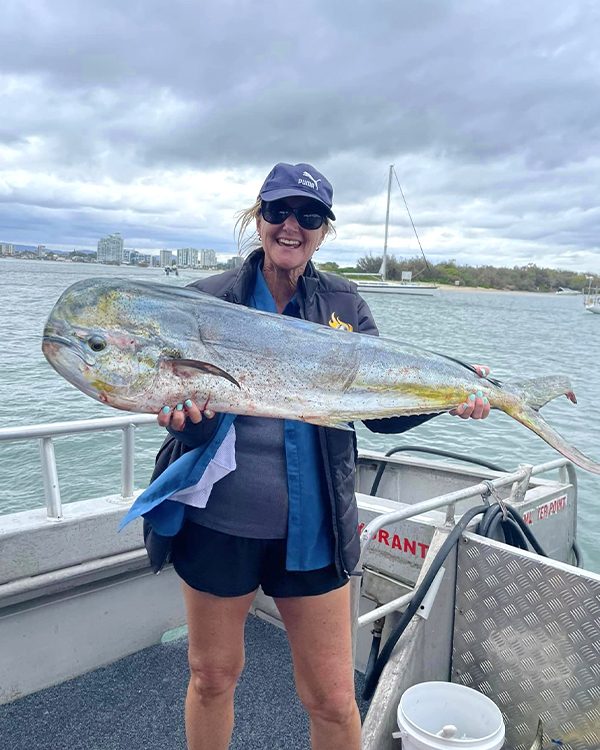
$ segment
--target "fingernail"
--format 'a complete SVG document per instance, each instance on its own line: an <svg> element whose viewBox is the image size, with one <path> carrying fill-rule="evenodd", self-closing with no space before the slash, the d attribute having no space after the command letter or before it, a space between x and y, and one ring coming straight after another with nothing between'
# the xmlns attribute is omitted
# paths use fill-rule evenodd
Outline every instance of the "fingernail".
<svg viewBox="0 0 600 750"><path fill-rule="evenodd" d="M478 390L476 393L476 395L478 398L482 398L483 394L481 390Z"/></svg>
<svg viewBox="0 0 600 750"><path fill-rule="evenodd" d="M471 394L470 396L469 394L469 401L475 401L476 397L475 394Z"/></svg>
<svg viewBox="0 0 600 750"><path fill-rule="evenodd" d="M214 412L211 410L207 409L206 411L205 409L205 415L209 418L215 417L214 416Z"/></svg>
<svg viewBox="0 0 600 750"><path fill-rule="evenodd" d="M187 408L190 408L192 405L192 401L190 399L186 399L184 403Z"/></svg>
<svg viewBox="0 0 600 750"><path fill-rule="evenodd" d="M486 404L490 403L489 402L488 398L486 397L483 398L483 403Z"/></svg>
<svg viewBox="0 0 600 750"><path fill-rule="evenodd" d="M182 403L178 403L176 406L176 410L181 411L183 410L183 405Z"/></svg>
<svg viewBox="0 0 600 750"><path fill-rule="evenodd" d="M163 406L161 411L166 414L170 412L170 407L165 405L166 406Z"/></svg>

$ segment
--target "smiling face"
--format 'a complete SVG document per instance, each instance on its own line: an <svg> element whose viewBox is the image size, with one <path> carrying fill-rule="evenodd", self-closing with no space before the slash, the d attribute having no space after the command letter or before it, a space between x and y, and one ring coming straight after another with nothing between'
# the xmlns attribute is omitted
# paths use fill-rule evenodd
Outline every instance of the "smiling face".
<svg viewBox="0 0 600 750"><path fill-rule="evenodd" d="M294 214L290 214L282 224L269 224L260 214L257 218L257 229L265 254L265 264L271 264L280 270L289 272L294 271L303 271L306 265L320 245L327 231L326 223L316 230L309 230L301 228ZM293 208L306 208L311 210L316 209L319 213L323 213L323 206L316 201L301 197L293 196L277 202Z"/></svg>

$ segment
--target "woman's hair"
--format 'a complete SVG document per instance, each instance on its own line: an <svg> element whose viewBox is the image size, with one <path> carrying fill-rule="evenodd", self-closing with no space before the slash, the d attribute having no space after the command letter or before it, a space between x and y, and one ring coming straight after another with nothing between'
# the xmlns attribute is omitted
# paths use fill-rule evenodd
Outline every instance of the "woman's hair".
<svg viewBox="0 0 600 750"><path fill-rule="evenodd" d="M251 207L236 213L235 233L237 238L238 250L238 255L245 256L254 250L261 247L261 242L255 227L257 218L260 216L261 202L260 195ZM324 217L324 224L326 231L323 238L324 240L330 236L334 237L336 233L335 227L327 217Z"/></svg>

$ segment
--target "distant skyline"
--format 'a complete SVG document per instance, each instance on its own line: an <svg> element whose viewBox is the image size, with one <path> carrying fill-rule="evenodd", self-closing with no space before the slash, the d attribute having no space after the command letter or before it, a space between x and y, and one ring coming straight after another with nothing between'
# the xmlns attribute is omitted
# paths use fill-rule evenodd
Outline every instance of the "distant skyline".
<svg viewBox="0 0 600 750"><path fill-rule="evenodd" d="M40 245L48 252L52 252L61 254L74 252L89 253L97 254L97 247L80 247L64 246L59 244L55 245L51 245L44 243L16 243L4 240L0 236L0 243L13 245L16 250L23 251L25 250L36 251ZM186 248L167 248L143 249L125 247L125 251L131 251L154 255L158 257L163 249L176 254L177 250L185 249L190 246L186 246ZM228 259L232 255L237 255L237 247L234 253L224 254L224 260ZM191 248L199 251L204 250L214 250L211 248Z"/></svg>
<svg viewBox="0 0 600 750"><path fill-rule="evenodd" d="M180 247L213 248L222 259L238 252L233 231L237 212L253 203L266 173L276 161L311 162L333 182L337 237L324 244L314 260L353 265L361 255L382 253L388 167L394 163L428 260L499 266L527 265L600 273L600 60L600 6L588 0L534 0L520 4L486 0L421 0L364 2L302 0L294 6L275 0L261 10L250 0L193 4L179 0L149 0L141 5L105 0L83 5L72 0L6 0L0 32L0 241L67 249L95 249L99 237L120 231L127 246L145 253ZM397 184L393 184L389 252L400 258L420 254Z"/></svg>

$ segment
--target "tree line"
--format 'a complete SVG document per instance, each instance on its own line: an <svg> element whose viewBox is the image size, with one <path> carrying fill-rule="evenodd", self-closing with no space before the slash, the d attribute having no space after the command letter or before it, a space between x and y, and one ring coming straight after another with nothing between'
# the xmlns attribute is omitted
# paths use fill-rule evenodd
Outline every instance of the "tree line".
<svg viewBox="0 0 600 750"><path fill-rule="evenodd" d="M592 276L592 286L600 286L600 278L595 274L545 268L532 263L522 266L506 267L459 265L454 259L433 264L416 257L399 260L393 255L387 256L387 280L400 280L403 271L412 271L413 280L433 283L514 291L528 291L549 292L556 291L561 287L582 291L588 287ZM320 270L331 271L342 274L378 274L384 256L370 254L360 258L354 267L340 267L335 261L319 264Z"/></svg>

